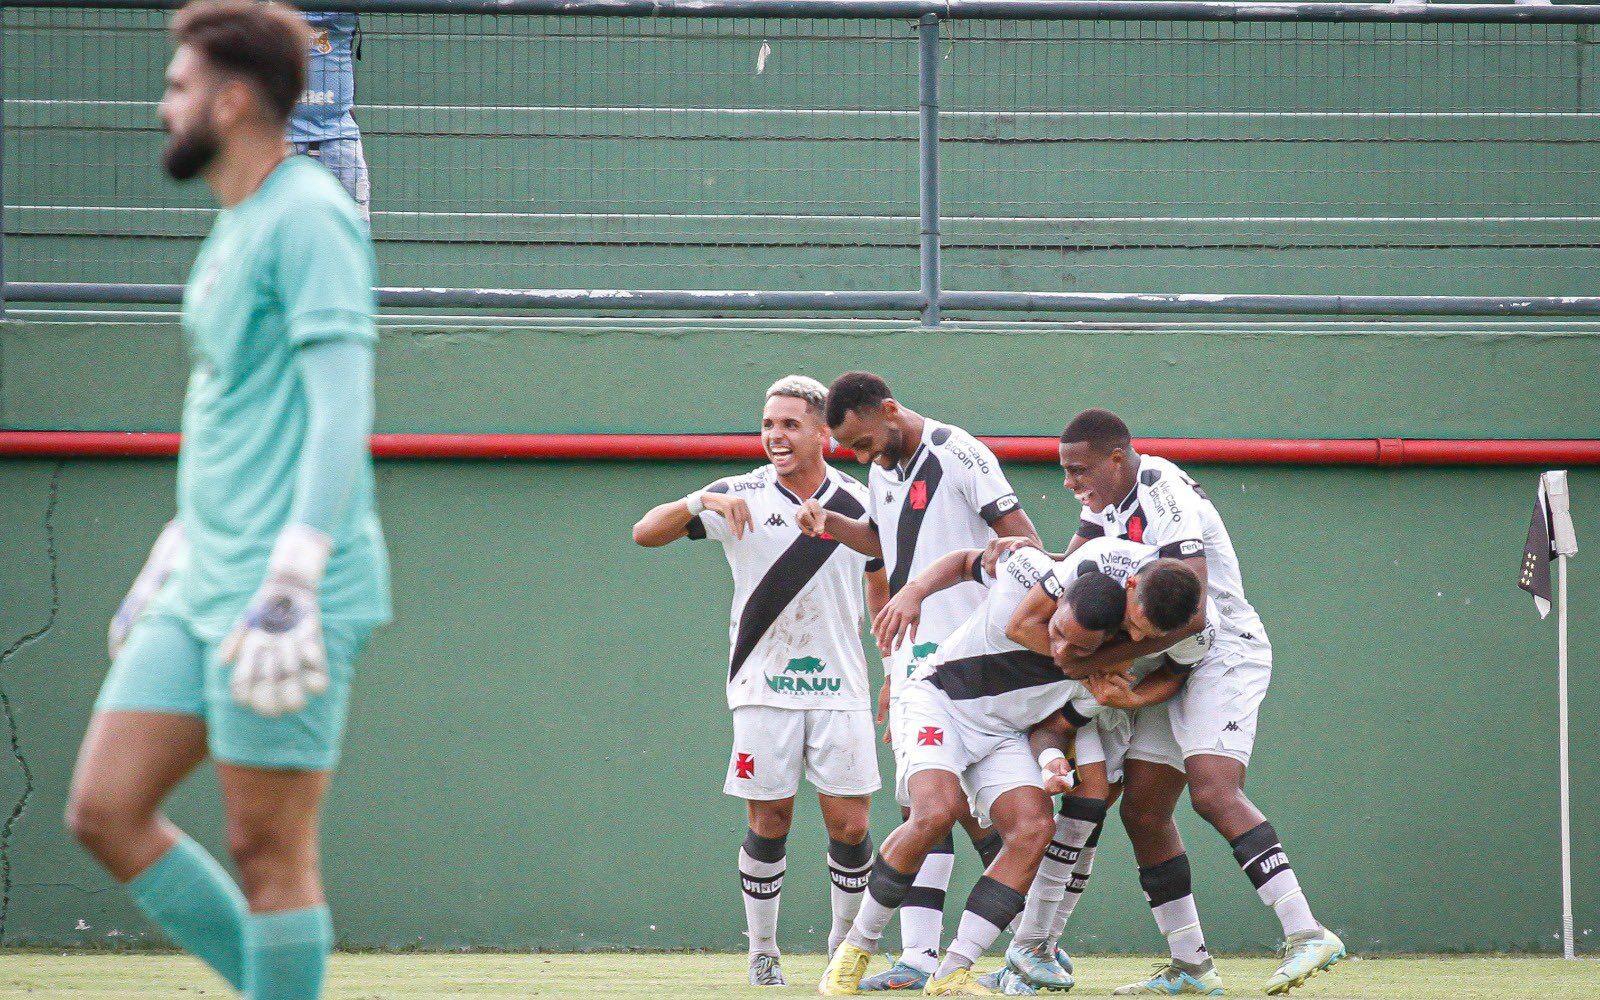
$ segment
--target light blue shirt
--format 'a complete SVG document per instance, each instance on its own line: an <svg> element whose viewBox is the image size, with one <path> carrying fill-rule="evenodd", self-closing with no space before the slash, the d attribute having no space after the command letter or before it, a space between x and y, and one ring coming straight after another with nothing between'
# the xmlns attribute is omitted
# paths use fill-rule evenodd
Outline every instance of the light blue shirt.
<svg viewBox="0 0 1600 1000"><path fill-rule="evenodd" d="M303 15L311 28L313 37L309 53L307 88L295 109L287 128L287 139L291 142L307 142L360 137L359 128L351 115L355 93L353 46L359 16L351 13L322 13L310 12Z"/></svg>

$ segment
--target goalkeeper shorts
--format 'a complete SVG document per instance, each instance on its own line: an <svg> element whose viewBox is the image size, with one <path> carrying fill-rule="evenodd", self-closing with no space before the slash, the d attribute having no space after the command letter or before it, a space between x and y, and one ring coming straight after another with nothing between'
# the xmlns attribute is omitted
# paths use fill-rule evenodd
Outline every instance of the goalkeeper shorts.
<svg viewBox="0 0 1600 1000"><path fill-rule="evenodd" d="M354 662L372 630L368 625L354 627L324 620L323 633L330 677L329 690L313 696L300 712L269 719L234 701L228 688L233 668L218 661L218 644L204 642L180 616L151 612L136 623L103 683L94 711L141 711L199 716L206 723L209 754L219 762L267 769L327 771L336 767L342 743Z"/></svg>

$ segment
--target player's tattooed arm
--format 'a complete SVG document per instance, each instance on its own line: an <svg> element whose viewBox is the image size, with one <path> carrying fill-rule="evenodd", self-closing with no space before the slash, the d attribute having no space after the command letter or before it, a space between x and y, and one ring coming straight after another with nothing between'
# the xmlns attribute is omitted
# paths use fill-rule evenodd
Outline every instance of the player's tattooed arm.
<svg viewBox="0 0 1600 1000"><path fill-rule="evenodd" d="M974 578L974 570L982 554L980 550L955 550L941 557L920 574L908 582L888 602L874 618L872 630L882 654L888 656L904 641L915 641L922 602L930 595Z"/></svg>
<svg viewBox="0 0 1600 1000"><path fill-rule="evenodd" d="M1117 673L1123 671L1132 660L1161 652L1202 631L1205 626L1204 601L1196 617L1179 629L1159 637L1147 638L1136 642L1124 637L1113 639L1105 643L1094 653L1087 656L1073 658L1074 671L1069 671L1069 676L1082 678L1098 674Z"/></svg>
<svg viewBox="0 0 1600 1000"><path fill-rule="evenodd" d="M1058 602L1040 582L1032 587L1017 607L1007 625L1006 632L1007 638L1032 651L1044 656L1052 656L1049 632L1049 623L1057 608Z"/></svg>
<svg viewBox="0 0 1600 1000"><path fill-rule="evenodd" d="M869 519L856 520L825 508L816 499L808 499L803 504L797 518L797 524L801 531L812 537L828 535L855 551L873 558L883 558L883 552L876 528Z"/></svg>
<svg viewBox="0 0 1600 1000"><path fill-rule="evenodd" d="M699 514L691 511L686 498L658 505L637 522L632 530L635 543L645 547L659 547L686 536L691 523ZM739 539L751 527L752 521L748 506L744 500L708 490L699 494L698 498L704 510L716 512L725 519L735 538Z"/></svg>
<svg viewBox="0 0 1600 1000"><path fill-rule="evenodd" d="M1105 707L1132 711L1166 702L1176 695L1187 678L1189 671L1168 661L1136 683L1127 672L1093 674L1083 682L1098 703Z"/></svg>
<svg viewBox="0 0 1600 1000"><path fill-rule="evenodd" d="M1071 790L1075 783L1067 757L1074 745L1076 729L1060 712L1056 712L1029 731L1030 748L1038 759L1045 761L1048 754L1050 759L1041 765L1041 777L1045 782L1045 792L1050 795L1063 794Z"/></svg>

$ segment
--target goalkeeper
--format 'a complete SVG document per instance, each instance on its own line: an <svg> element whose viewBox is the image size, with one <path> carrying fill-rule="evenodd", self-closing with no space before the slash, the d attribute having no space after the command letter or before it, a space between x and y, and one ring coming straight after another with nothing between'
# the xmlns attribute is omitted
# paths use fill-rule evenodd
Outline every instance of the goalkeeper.
<svg viewBox="0 0 1600 1000"><path fill-rule="evenodd" d="M203 177L223 208L200 250L184 294L183 324L193 363L183 415L176 518L164 531L109 628L112 662L82 746L67 810L70 829L169 937L254 1000L311 1000L319 995L333 933L320 879L317 831L322 802L339 755L354 660L373 628L389 617L388 573L366 441L371 424L375 303L371 246L355 206L333 176L309 157L288 155L283 128L304 86L308 31L294 8L236 0L200 0L173 19L174 54L160 111L170 139L162 163L175 180ZM160 813L166 796L208 757L215 761L238 883L203 849Z"/></svg>

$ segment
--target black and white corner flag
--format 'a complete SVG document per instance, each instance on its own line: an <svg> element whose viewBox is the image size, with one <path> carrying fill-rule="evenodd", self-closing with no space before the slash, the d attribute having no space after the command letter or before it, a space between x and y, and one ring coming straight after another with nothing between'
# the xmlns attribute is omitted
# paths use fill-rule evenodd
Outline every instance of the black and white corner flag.
<svg viewBox="0 0 1600 1000"><path fill-rule="evenodd" d="M1557 555L1572 555L1576 549L1568 505L1566 471L1553 471L1541 474L1535 509L1532 516L1517 586L1533 595L1536 607L1542 619L1548 615L1553 597L1551 563Z"/></svg>

